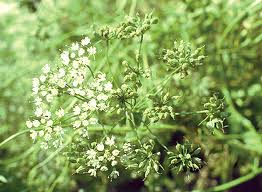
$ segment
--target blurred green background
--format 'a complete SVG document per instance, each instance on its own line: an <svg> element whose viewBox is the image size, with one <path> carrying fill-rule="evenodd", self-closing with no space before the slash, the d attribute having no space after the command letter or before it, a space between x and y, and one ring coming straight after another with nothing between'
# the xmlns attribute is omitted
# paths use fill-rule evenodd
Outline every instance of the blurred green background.
<svg viewBox="0 0 262 192"><path fill-rule="evenodd" d="M204 166L200 172L181 177L171 174L163 175L155 182L149 180L145 182L125 176L119 180L104 186L99 179L95 180L85 176L73 175L66 160L63 156L50 157L49 152L41 151L38 146L33 144L28 135L24 134L0 147L0 191L103 191L189 191L195 189L203 189L225 183L231 180L251 173L261 165L262 145L261 137L262 121L262 0L114 0L0 0L0 138L1 142L10 136L26 129L24 123L33 111L30 100L31 88L31 79L40 72L41 67L46 63L54 63L57 59L62 48L86 35L92 37L98 28L105 25L115 25L123 19L125 15L143 14L153 11L159 21L145 37L142 56L144 62L154 69L162 68L159 59L162 48L171 47L174 40L182 40L192 43L196 48L205 44L205 54L207 58L204 66L191 77L180 82L176 85L186 98L179 108L184 111L199 107L203 102L203 98L214 92L220 92L224 97L227 104L227 110L232 114L227 121L226 135L217 139L201 136L193 139L204 146L207 165ZM111 43L110 58L114 75L118 75L119 62L121 58L127 59L133 56L129 51L138 47L136 42L116 42ZM234 187L231 191L262 191L262 176L257 176L247 183ZM186 127L189 133L200 120L196 118L182 118L177 120L177 125ZM172 137L168 139L171 146L187 133L181 132L172 132ZM97 63L104 62L103 58L97 57ZM109 66L103 66L103 71L110 71Z"/></svg>

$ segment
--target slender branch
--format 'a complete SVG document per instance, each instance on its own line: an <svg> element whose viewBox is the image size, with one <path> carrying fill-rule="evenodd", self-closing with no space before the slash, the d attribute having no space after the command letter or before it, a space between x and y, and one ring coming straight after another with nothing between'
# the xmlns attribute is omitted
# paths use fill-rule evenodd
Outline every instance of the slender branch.
<svg viewBox="0 0 262 192"><path fill-rule="evenodd" d="M256 170L244 176L238 178L229 182L207 189L203 190L195 190L191 192L215 192L224 191L238 185L247 181L262 173L262 167L261 167Z"/></svg>

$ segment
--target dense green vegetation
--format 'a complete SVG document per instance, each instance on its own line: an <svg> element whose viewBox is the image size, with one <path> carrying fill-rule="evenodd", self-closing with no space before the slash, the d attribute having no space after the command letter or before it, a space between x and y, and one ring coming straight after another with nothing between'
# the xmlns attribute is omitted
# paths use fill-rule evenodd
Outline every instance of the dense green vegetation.
<svg viewBox="0 0 262 192"><path fill-rule="evenodd" d="M106 0L97 1L81 0L1 0L0 5L0 174L0 191L24 191L55 192L74 191L191 191L247 191L244 186L253 191L260 191L259 180L261 183L262 128L262 0L256 0ZM38 95L49 102L37 104ZM97 158L102 165L94 168ZM96 96L97 100L88 95L89 91Z"/></svg>

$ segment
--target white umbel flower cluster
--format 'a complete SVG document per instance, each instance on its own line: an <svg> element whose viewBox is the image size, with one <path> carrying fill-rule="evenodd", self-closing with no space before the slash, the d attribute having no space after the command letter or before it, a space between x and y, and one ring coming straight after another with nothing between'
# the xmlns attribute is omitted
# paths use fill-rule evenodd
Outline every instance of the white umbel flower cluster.
<svg viewBox="0 0 262 192"><path fill-rule="evenodd" d="M100 72L94 74L90 66L91 60L94 56L96 52L96 48L91 46L90 38L86 37L79 42L73 43L69 48L61 53L61 64L53 67L49 64L45 64L42 69L42 73L39 77L33 78L32 87L35 109L34 117L26 122L27 127L31 129L30 137L34 140L41 137L41 147L45 149L50 148L50 143L55 147L61 146L66 128L71 128L83 137L88 137L88 130L87 126L98 124L97 113L109 110L109 102L108 100L111 95L112 89L112 83L106 79L106 75ZM63 107L63 103L73 103L73 107Z"/></svg>
<svg viewBox="0 0 262 192"><path fill-rule="evenodd" d="M106 172L108 176L110 179L114 179L118 177L119 173L116 169L116 165L118 165L120 157L120 150L118 150L116 145L115 144L115 138L116 137L112 136L110 137L106 137L106 138L103 142L97 143L95 142L91 144L92 147L88 150L86 152L86 157L87 161L86 163L87 173L91 176L92 176L96 177L98 172Z"/></svg>

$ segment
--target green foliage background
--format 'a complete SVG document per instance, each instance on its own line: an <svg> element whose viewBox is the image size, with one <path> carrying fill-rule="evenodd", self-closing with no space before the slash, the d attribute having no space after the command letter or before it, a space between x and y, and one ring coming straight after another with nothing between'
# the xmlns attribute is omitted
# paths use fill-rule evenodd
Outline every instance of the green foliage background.
<svg viewBox="0 0 262 192"><path fill-rule="evenodd" d="M262 124L262 28L262 0L256 0L117 0L103 0L99 1L83 0L1 0L0 5L0 138L1 142L10 136L25 130L25 122L32 112L32 106L30 102L31 86L31 78L39 73L44 63L56 63L62 48L86 35L92 37L98 28L105 25L115 25L124 19L125 15L143 14L153 11L159 21L145 37L142 52L143 65L151 67L153 73L158 72L157 76L165 76L165 68L159 59L163 48L172 46L174 40L183 40L189 42L196 47L204 46L206 58L205 64L191 76L170 85L169 91L175 94L183 94L183 100L176 111L190 111L199 110L209 95L218 92L224 97L227 105L227 112L232 113L226 123L225 134L218 133L214 136L206 136L205 129L197 129L196 125L201 121L201 116L180 117L176 119L176 125L170 130L159 133L160 138L171 147L186 135L186 138L200 144L204 150L204 156L207 163L199 172L181 176L170 173L163 174L155 181L153 177L147 180L137 191L186 191L196 189L204 189L215 186L222 186L212 190L224 191L231 185L230 181L239 177L251 176L245 179L250 179L261 171L262 140L261 136ZM11 141L0 145L0 191L128 191L127 183L133 180L125 175L119 180L110 183L80 175L72 175L68 162L65 158L54 153L40 150L38 146L34 145L27 134L23 134ZM139 39L121 41L117 40L111 43L109 53L111 66L106 65L105 58L97 56L96 61L96 70L101 69L118 77L120 70L120 62L123 58L128 61L132 61L133 54L131 50L137 50ZM98 53L105 45L101 43L98 46Z"/></svg>

